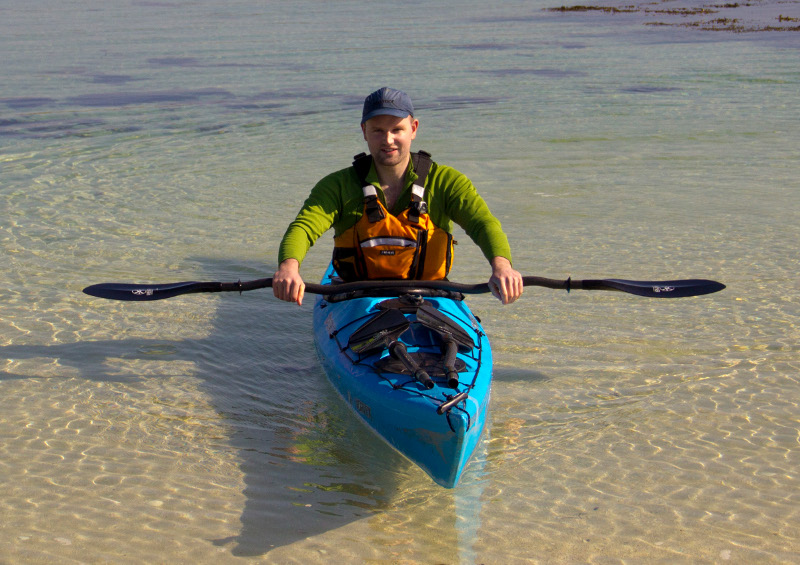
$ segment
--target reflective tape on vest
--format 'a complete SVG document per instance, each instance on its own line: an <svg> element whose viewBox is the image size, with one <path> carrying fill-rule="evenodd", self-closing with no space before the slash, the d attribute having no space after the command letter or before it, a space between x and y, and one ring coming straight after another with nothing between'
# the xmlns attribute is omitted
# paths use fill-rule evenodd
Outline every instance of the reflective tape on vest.
<svg viewBox="0 0 800 565"><path fill-rule="evenodd" d="M417 245L416 241L404 238L384 237L378 237L365 240L360 243L361 247L395 246L400 247L416 247Z"/></svg>

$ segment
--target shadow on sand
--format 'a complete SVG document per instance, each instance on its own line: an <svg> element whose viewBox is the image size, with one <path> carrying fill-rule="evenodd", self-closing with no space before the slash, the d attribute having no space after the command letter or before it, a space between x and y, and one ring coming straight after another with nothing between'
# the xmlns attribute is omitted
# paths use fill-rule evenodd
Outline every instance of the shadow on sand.
<svg viewBox="0 0 800 565"><path fill-rule="evenodd" d="M77 368L83 378L102 382L131 381L146 377L133 374L122 375L107 364L108 359L191 361L201 386L230 433L228 443L237 450L245 487L240 532L236 536L208 541L218 546L229 546L233 556L258 556L369 517L392 522L391 513L413 516L419 506L438 512L436 550L431 554L464 553L464 532L474 537L479 521L480 490L471 489L467 498L470 526L456 526L458 501L453 494L433 484L425 475L368 431L349 411L328 382L315 356L311 330L313 297L301 308L275 300L263 290L241 294L229 293L211 306L199 295L171 299L197 301L198 307L214 311L213 328L209 336L198 340L126 339L36 346L14 345L0 347L0 356L10 359L50 358L65 366ZM254 273L253 279L270 275L251 265L223 265L201 260L215 280L235 280L243 273ZM104 302L87 297L85 307L102 317ZM0 380L32 377L3 373ZM124 308L141 307L132 302ZM376 533L378 544L384 534ZM414 518L405 526L412 529Z"/></svg>

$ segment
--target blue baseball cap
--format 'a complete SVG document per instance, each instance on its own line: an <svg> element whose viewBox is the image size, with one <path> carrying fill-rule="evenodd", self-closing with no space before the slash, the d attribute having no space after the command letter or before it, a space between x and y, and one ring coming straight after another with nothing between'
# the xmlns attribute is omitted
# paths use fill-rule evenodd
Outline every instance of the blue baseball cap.
<svg viewBox="0 0 800 565"><path fill-rule="evenodd" d="M372 93L365 99L362 114L362 118L361 123L364 124L368 120L379 115L390 115L403 118L414 115L414 110L412 102L410 98L405 92L387 87L384 87Z"/></svg>

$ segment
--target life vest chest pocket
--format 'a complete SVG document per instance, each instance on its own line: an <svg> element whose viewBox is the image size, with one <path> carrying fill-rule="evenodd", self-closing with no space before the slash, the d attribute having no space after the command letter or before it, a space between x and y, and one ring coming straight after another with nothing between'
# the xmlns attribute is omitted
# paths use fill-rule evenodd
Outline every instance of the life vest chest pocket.
<svg viewBox="0 0 800 565"><path fill-rule="evenodd" d="M369 277L379 279L414 278L419 260L420 245L418 239L411 239L411 237L389 237L383 236L367 238L359 242L360 251Z"/></svg>

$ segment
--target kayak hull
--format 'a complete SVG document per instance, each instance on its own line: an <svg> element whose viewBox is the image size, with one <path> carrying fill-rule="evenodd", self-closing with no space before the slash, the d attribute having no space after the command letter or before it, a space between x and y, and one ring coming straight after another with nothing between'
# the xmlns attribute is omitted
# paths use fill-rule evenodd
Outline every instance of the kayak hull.
<svg viewBox="0 0 800 565"><path fill-rule="evenodd" d="M472 342L471 348L460 345L456 362L459 383L456 388L449 386L440 364L443 358L442 331L434 331L421 323L413 309L403 309L410 326L397 339L403 343L411 356L430 373L433 383L431 389L424 386L390 354L388 346L357 353L349 342L351 336L390 304L397 303L397 293L385 296L369 296L340 300L334 295L318 295L314 308L315 344L320 361L329 379L339 394L364 423L391 446L425 471L437 483L450 489L456 485L478 444L486 422L491 387L492 359L488 339L479 322L462 300L438 296L425 297L424 301L466 333ZM331 268L321 282L330 284Z"/></svg>

